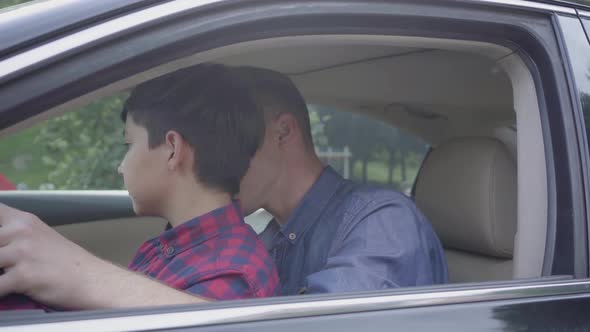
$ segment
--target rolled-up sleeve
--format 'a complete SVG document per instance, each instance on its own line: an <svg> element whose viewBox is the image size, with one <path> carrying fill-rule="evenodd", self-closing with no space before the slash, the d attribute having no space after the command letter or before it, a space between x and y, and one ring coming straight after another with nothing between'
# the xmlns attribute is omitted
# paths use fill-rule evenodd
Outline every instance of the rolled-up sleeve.
<svg viewBox="0 0 590 332"><path fill-rule="evenodd" d="M406 203L396 203L378 207L368 212L358 214L343 224L336 237L324 268L307 276L305 293L324 293L373 290L434 284L444 282L446 277L446 266L440 244L429 224L422 220L423 216Z"/></svg>

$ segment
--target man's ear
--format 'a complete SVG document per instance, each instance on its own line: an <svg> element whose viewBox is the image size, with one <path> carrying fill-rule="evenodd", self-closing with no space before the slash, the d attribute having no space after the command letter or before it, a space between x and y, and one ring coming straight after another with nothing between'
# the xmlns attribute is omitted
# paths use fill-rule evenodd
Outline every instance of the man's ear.
<svg viewBox="0 0 590 332"><path fill-rule="evenodd" d="M298 132L298 126L297 121L293 115L289 113L281 113L276 119L274 124L275 132L275 136L279 146L281 147L290 142L297 136Z"/></svg>
<svg viewBox="0 0 590 332"><path fill-rule="evenodd" d="M166 133L165 140L166 153L168 158L167 163L169 171L174 171L178 169L184 163L186 163L187 153L189 149L188 143L186 141L177 131L171 130Z"/></svg>

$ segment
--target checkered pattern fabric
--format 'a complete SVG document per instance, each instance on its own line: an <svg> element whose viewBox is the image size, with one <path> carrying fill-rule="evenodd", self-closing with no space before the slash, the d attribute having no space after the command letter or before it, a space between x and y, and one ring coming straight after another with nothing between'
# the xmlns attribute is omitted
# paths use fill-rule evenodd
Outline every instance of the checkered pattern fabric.
<svg viewBox="0 0 590 332"><path fill-rule="evenodd" d="M175 288L211 299L223 300L273 296L278 292L279 286L278 276L274 263L262 243L258 240L255 232L244 222L238 201L168 230L159 236L144 243L139 249L129 268L159 280Z"/></svg>

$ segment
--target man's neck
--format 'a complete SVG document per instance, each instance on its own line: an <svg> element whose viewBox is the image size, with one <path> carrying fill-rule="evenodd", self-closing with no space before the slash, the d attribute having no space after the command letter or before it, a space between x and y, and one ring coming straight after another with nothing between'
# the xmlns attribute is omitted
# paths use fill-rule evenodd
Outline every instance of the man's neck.
<svg viewBox="0 0 590 332"><path fill-rule="evenodd" d="M232 202L230 194L223 192L208 190L193 190L179 193L173 198L169 200L167 210L163 217L168 220L173 228L190 220L208 213L214 210L228 205Z"/></svg>
<svg viewBox="0 0 590 332"><path fill-rule="evenodd" d="M318 158L311 158L305 162L293 163L288 164L282 176L281 181L277 184L276 191L271 197L268 206L264 208L269 211L275 218L279 224L283 225L287 223L289 218L306 194L311 188L323 172L324 166Z"/></svg>

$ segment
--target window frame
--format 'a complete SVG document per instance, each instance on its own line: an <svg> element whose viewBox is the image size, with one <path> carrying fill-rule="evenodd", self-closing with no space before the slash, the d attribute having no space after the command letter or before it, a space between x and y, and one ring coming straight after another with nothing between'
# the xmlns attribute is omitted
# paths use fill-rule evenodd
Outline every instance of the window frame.
<svg viewBox="0 0 590 332"><path fill-rule="evenodd" d="M528 22L516 22L513 16L519 14L545 20L551 15L536 8L531 11L524 10L506 16L506 9L501 5L494 11L489 11L491 5L470 5L436 6L428 4L383 3L371 4L362 3L354 6L331 5L303 6L296 11L286 5L269 5L265 14L249 7L236 9L237 14L227 17L219 14L221 7L217 10L189 12L183 19L171 14L170 21L160 22L158 27L145 23L151 29L126 31L127 36L107 25L108 38L102 37L90 46L80 41L67 52L68 58L58 62L53 57L19 70L12 67L16 60L0 63L0 72L12 71L12 75L20 75L18 80L9 76L0 77L4 82L4 89L0 90L0 98L5 101L0 107L0 128L8 126L77 96L91 93L97 88L152 67L220 46L265 37L312 33L318 34L339 31L379 34L403 31L410 35L433 36L492 42L514 48L516 42L521 43L518 51L538 83L537 89L558 92L554 94L537 93L541 112L547 161L549 193L555 195L548 200L549 226L546 257L555 257L554 244L573 242L553 236L555 231L566 226L555 227L556 223L572 224L572 196L572 177L576 179L580 169L575 158L576 138L569 134L563 124L572 121L570 112L556 112L568 106L565 89L554 82L555 75L563 76L563 68L555 50L550 57L540 40L531 31L543 29ZM307 14L325 18L317 27L308 26L293 28L293 21ZM364 15L368 11L378 15L397 16L400 20L352 20L351 16L341 19L345 15ZM45 44L24 54L25 60L31 60L31 51L46 57L45 51L52 44ZM472 30L465 32L460 19L466 16L474 16ZM554 259L545 260L544 275L551 274ZM416 6L434 7L432 11L416 14ZM264 29L271 19L276 21L276 30L271 31ZM566 274L574 270L572 263L563 270L552 272ZM171 6L165 13L174 12L176 2L162 4ZM538 65L533 62L531 56L539 57L544 63ZM34 71L36 79L31 81L28 71ZM153 13L157 6L139 12ZM556 144L567 147L567 149L551 149ZM208 19L209 26L196 23ZM544 33L555 34L549 26ZM184 9L188 2L179 0ZM62 44L70 38L55 41ZM190 16L191 13L198 16L197 20ZM441 18L433 21L432 16ZM21 93L27 88L27 94ZM479 15L481 20L474 20Z"/></svg>
<svg viewBox="0 0 590 332"><path fill-rule="evenodd" d="M586 207L588 222L586 232L587 239L590 239L590 149L590 145L588 133L590 123L585 123L585 116L589 116L588 111L583 108L582 101L582 95L584 94L590 97L590 62L584 64L585 59L584 55L590 56L590 35L588 34L590 30L590 13L579 12L580 16L577 20L570 18L566 29L564 19L566 18L560 17L560 23L564 40L568 47L567 54L564 56L568 63L572 97L577 115L579 136L583 146L581 153L582 162L586 165L583 167L586 190ZM588 253L586 259L590 260L590 246L587 246L584 251Z"/></svg>
<svg viewBox="0 0 590 332"><path fill-rule="evenodd" d="M578 274L589 274L588 265L588 261L589 257L588 250L588 221L590 221L590 199L589 195L590 185L590 156L588 148L589 144L586 135L584 120L579 90L581 75L577 74L580 69L580 59L579 54L575 53L573 48L574 44L572 36L582 37L586 43L583 26L578 17L559 15L554 17L558 31L561 51L566 69L568 88L571 96L575 131L580 145L581 181L580 185L583 186L584 200L578 203L583 204L584 214L576 216L576 218L584 218L587 222L585 223L574 223L573 233L577 235L578 239L575 244L573 253ZM590 45L586 44L589 49Z"/></svg>

